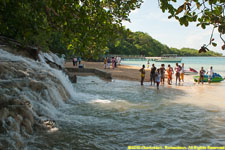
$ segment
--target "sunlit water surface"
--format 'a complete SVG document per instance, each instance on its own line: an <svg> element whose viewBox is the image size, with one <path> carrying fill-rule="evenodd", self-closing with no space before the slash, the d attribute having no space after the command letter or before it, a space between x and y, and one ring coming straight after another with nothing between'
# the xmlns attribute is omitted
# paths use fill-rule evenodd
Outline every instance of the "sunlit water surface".
<svg viewBox="0 0 225 150"><path fill-rule="evenodd" d="M29 148L39 147L41 149L47 149L51 148L56 150L61 149L127 149L127 146L132 145L159 146L169 145L172 146L185 146L196 145L198 146L207 145L221 146L225 145L225 93L224 82L215 84L197 85L190 80L186 83L176 86L161 86L158 92L155 87L150 87L148 82L144 87L138 82L115 80L111 82L102 80L99 77L89 76L87 77L78 77L78 83L74 84L76 96L61 107L55 120L59 129L48 133L41 133L33 137L33 142L28 143Z"/></svg>

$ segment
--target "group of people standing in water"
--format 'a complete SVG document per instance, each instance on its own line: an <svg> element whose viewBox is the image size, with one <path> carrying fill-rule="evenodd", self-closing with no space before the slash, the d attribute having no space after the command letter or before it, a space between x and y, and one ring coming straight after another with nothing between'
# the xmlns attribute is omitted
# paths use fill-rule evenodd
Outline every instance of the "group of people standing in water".
<svg viewBox="0 0 225 150"><path fill-rule="evenodd" d="M213 72L213 67L211 66L207 72L205 71L203 67L201 67L201 70L199 72L199 77L198 84L201 82L203 85L204 77L205 72L208 76L208 83L210 83L213 77L214 71Z"/></svg>
<svg viewBox="0 0 225 150"><path fill-rule="evenodd" d="M172 68L170 64L169 64L167 68L165 68L165 64L161 64L161 67L157 69L153 63L151 68L150 75L150 84L152 87L152 84L157 85L157 89L159 89L160 82L163 85L165 81L166 74L167 72L167 81L170 86L172 83L172 76L174 73L175 71L176 83L176 85L179 80L179 84L182 80L184 83L184 63L180 66L177 62L176 65L174 69ZM146 71L145 73L145 66L144 64L140 70L139 70L141 73L141 84L142 86L145 78Z"/></svg>

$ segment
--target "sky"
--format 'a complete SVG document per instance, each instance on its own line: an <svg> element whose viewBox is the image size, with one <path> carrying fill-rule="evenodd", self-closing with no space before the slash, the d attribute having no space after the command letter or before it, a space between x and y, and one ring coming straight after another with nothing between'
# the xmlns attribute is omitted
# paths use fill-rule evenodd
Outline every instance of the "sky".
<svg viewBox="0 0 225 150"><path fill-rule="evenodd" d="M172 18L173 19L168 19L168 13L163 13L159 7L158 4L158 0L144 0L144 2L140 8L133 11L131 13L129 17L131 21L132 22L123 22L123 25L130 29L130 30L134 32L137 31L141 31L147 33L152 37L162 43L170 47L179 48L183 48L183 47L199 49L204 44L208 44L211 34L212 30L212 26L210 26L205 29L196 26L197 23L190 23L188 27L182 26L180 25L178 21ZM217 29L215 29L214 36L215 42L217 43L217 47L209 46L208 48L213 51L221 53L225 56L225 51L221 49L222 44L222 40L219 37L219 33L218 35Z"/></svg>

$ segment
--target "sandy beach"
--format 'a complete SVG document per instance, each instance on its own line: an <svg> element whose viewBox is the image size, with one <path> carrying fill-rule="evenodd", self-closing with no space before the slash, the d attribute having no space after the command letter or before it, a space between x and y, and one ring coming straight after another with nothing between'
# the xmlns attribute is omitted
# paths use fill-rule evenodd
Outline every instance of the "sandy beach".
<svg viewBox="0 0 225 150"><path fill-rule="evenodd" d="M105 71L112 74L112 78L114 79L129 80L136 81L140 81L140 72L137 70L141 69L141 68L133 66L121 65L114 69L110 68L111 69L104 69L104 65L103 62L88 62L82 61L82 64L84 64L85 68L97 68ZM145 69L146 71L145 82L150 80L150 69ZM72 63L73 62L67 62L65 65L65 67L74 67Z"/></svg>
<svg viewBox="0 0 225 150"><path fill-rule="evenodd" d="M139 68L140 69L142 68L140 67L125 65L118 65L118 67L114 69L113 70L111 66L110 69L104 69L104 65L103 62L88 62L82 61L82 64L84 64L84 67L87 68L95 68L100 69L106 72L111 73L113 79L127 80L130 81L140 81L141 77L140 76ZM194 84L193 79L193 75L185 75L185 77L184 77L186 81L185 84L188 85L192 85ZM150 82L150 68L145 68L146 74L145 73L145 78L144 82ZM67 62L65 65L66 68L73 68L73 67L77 68L77 66L73 66L72 62ZM74 73L77 75L82 75L80 76L86 75L90 75L86 73ZM167 85L167 76L165 76L165 85ZM173 75L173 83L175 83L175 75ZM184 85L183 82L182 85ZM149 84L151 83L146 83Z"/></svg>

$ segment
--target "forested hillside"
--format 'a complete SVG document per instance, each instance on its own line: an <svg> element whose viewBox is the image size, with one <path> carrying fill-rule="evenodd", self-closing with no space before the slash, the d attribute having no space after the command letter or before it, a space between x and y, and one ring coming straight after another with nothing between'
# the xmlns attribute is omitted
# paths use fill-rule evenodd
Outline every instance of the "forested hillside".
<svg viewBox="0 0 225 150"><path fill-rule="evenodd" d="M198 50L193 49L189 48L175 49L177 48L170 48L167 46L154 39L149 35L147 33L139 32L135 32L127 31L123 36L115 41L108 44L109 52L111 54L117 54L132 55L136 55L155 56L160 56L163 54L176 54L179 56L222 56L222 54L213 52L214 51L210 51L206 53L199 53Z"/></svg>

